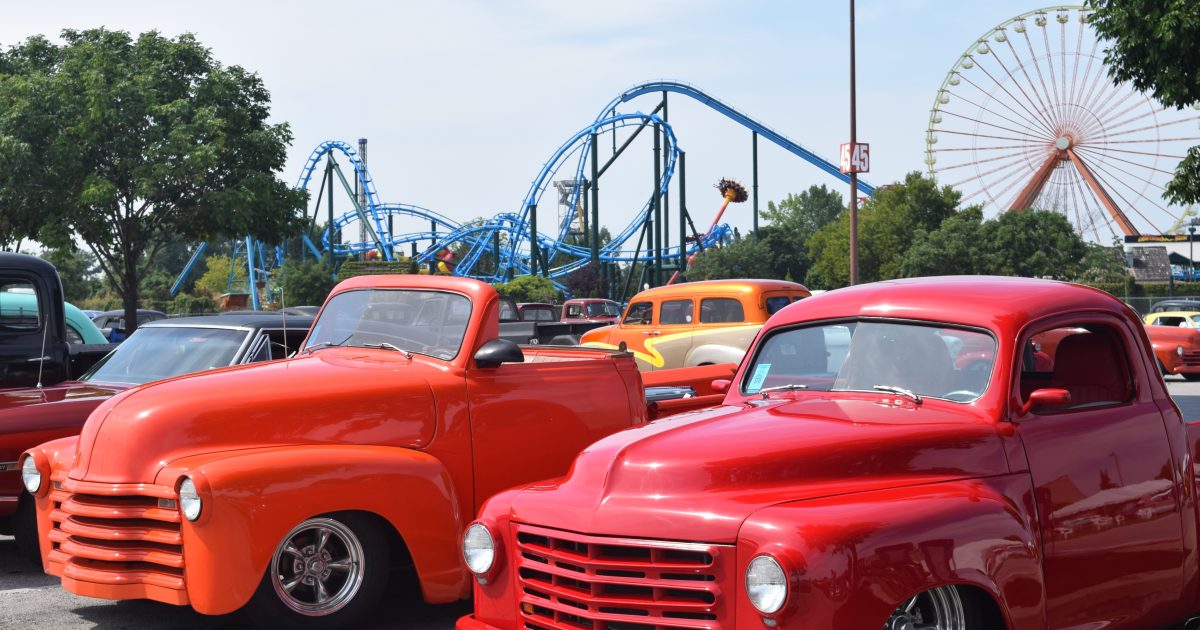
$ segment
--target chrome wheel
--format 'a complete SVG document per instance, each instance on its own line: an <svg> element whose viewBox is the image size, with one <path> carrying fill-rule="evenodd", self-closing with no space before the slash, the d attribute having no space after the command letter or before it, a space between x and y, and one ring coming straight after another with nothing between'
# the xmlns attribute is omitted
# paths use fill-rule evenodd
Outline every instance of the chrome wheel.
<svg viewBox="0 0 1200 630"><path fill-rule="evenodd" d="M897 608L885 624L883 630L967 630L966 617L962 600L958 590L952 586L943 586L921 593L906 601Z"/></svg>
<svg viewBox="0 0 1200 630"><path fill-rule="evenodd" d="M285 536L273 555L270 576L274 590L282 603L296 612L308 616L324 616L340 610L354 598L362 584L365 574L364 553L362 543L352 530L341 522L330 518L321 517L307 520L296 527Z"/></svg>

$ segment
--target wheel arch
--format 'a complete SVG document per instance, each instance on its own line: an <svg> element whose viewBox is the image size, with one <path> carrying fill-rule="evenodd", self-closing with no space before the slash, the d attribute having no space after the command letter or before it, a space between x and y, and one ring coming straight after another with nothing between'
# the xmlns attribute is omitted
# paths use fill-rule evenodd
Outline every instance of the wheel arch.
<svg viewBox="0 0 1200 630"><path fill-rule="evenodd" d="M426 602L448 602L467 596L470 582L458 558L457 538L463 526L462 511L450 474L437 459L423 452L391 447L334 445L282 447L195 457L173 463L158 474L158 483L171 486L184 473L193 478L206 505L197 521L182 523L189 600L197 611L207 614L221 614L239 609L250 600L280 539L297 524L309 518L336 513L363 513L382 526L394 550L391 562L410 560ZM239 550L231 559L227 549Z"/></svg>

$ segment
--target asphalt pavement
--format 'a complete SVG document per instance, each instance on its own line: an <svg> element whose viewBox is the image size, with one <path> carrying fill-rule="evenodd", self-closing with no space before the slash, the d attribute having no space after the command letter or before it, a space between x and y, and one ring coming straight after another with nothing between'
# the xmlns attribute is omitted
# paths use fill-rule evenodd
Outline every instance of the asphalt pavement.
<svg viewBox="0 0 1200 630"><path fill-rule="evenodd" d="M0 536L0 629L82 630L87 629L120 630L232 630L250 627L240 615L204 616L186 608L145 601L114 602L75 596L63 590L56 579L43 574L40 567L24 563L17 556L12 537ZM447 630L452 628L456 619L470 610L469 602L436 606L425 605L401 580L395 580L385 607L365 629ZM1200 419L1200 382L1186 382L1180 377L1169 377L1167 381L1170 391L1187 419Z"/></svg>

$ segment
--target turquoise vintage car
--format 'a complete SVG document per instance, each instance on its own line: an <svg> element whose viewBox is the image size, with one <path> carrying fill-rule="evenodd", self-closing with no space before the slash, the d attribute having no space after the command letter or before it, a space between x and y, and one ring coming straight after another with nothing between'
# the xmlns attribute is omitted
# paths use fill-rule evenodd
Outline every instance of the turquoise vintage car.
<svg viewBox="0 0 1200 630"><path fill-rule="evenodd" d="M108 341L97 326L79 309L70 303L64 303L66 330L66 339L67 343L84 344L106 344ZM28 313L36 316L38 310L37 297L32 293L27 293L23 291L4 291L0 297L0 311L6 314Z"/></svg>

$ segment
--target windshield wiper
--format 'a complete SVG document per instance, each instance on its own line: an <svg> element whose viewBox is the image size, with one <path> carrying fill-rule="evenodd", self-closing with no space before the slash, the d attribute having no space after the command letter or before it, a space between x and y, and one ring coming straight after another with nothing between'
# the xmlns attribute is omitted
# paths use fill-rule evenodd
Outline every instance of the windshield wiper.
<svg viewBox="0 0 1200 630"><path fill-rule="evenodd" d="M920 404L922 402L922 398L916 393L908 389L896 386L888 385L874 385L873 388L875 390L887 392L904 396L911 398L916 404Z"/></svg>
<svg viewBox="0 0 1200 630"><path fill-rule="evenodd" d="M318 343L307 346L303 349L303 354L307 354L317 349L328 347L339 347L351 338L354 334L353 332L345 337L340 341L336 343L327 341L323 341Z"/></svg>
<svg viewBox="0 0 1200 630"><path fill-rule="evenodd" d="M380 343L365 343L361 344L362 347L380 349L387 349L400 352L408 359L412 360L412 353L388 342L382 342Z"/></svg>
<svg viewBox="0 0 1200 630"><path fill-rule="evenodd" d="M809 388L804 384L798 384L792 383L783 385L769 387L759 391L763 399L767 399L769 398L768 394L772 392L781 391L795 391Z"/></svg>

